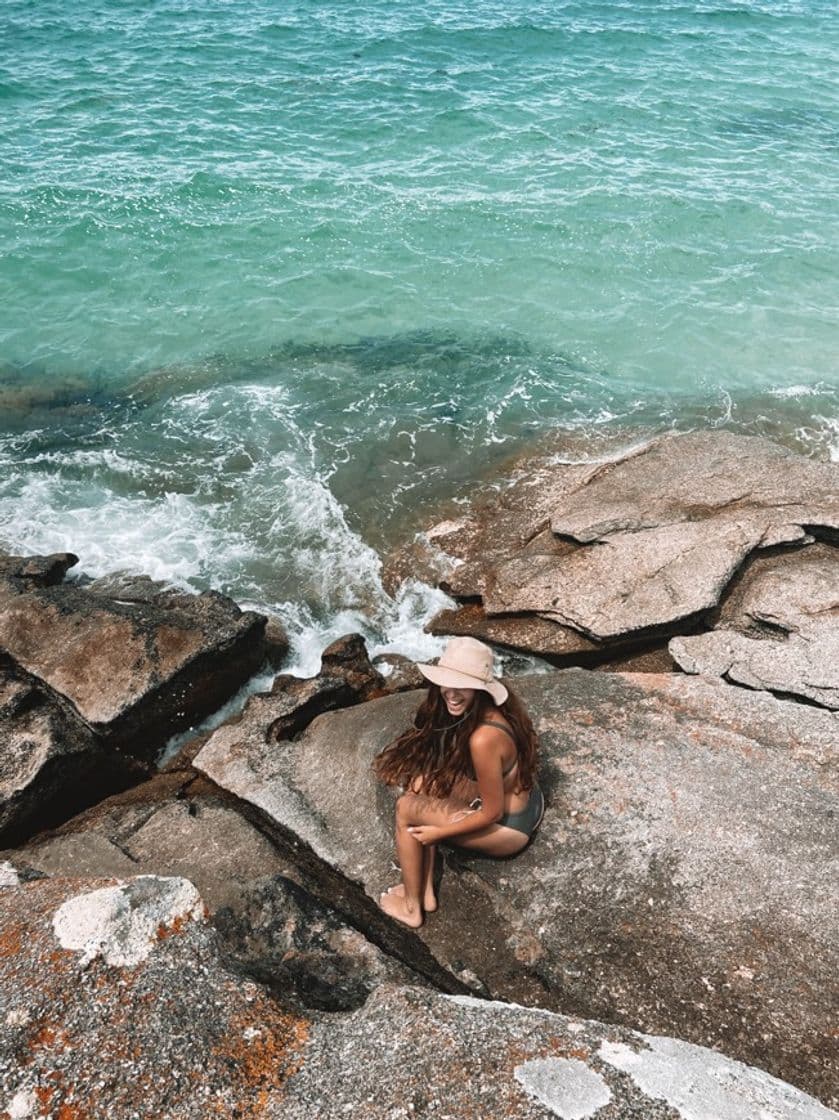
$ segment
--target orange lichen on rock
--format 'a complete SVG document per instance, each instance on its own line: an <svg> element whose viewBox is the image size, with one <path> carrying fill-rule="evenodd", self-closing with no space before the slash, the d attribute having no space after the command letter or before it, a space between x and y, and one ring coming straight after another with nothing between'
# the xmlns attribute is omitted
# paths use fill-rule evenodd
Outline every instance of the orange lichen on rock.
<svg viewBox="0 0 839 1120"><path fill-rule="evenodd" d="M55 1086L37 1086L34 1091L37 1100L42 1111L48 1113L49 1108L56 1091Z"/></svg>
<svg viewBox="0 0 839 1120"><path fill-rule="evenodd" d="M237 1114L245 1120L253 1120L264 1115L272 1094L280 1090L284 1082L301 1068L303 1051L308 1041L310 1024L308 1020L284 1012L261 994L255 1001L252 1014L234 1018L226 1035L215 1049L215 1056L231 1065L233 1071L232 1080L239 1083L240 1096Z"/></svg>
<svg viewBox="0 0 839 1120"><path fill-rule="evenodd" d="M16 956L20 953L21 947L21 936L19 928L13 927L9 929L0 929L0 958L4 958Z"/></svg>
<svg viewBox="0 0 839 1120"><path fill-rule="evenodd" d="M60 1106L56 1114L56 1120L90 1120L91 1115L89 1111L72 1102L64 1102Z"/></svg>
<svg viewBox="0 0 839 1120"><path fill-rule="evenodd" d="M169 925L162 923L159 924L156 931L156 936L158 940L164 940L170 937L179 935L183 930L185 925L185 919L183 915L177 915Z"/></svg>

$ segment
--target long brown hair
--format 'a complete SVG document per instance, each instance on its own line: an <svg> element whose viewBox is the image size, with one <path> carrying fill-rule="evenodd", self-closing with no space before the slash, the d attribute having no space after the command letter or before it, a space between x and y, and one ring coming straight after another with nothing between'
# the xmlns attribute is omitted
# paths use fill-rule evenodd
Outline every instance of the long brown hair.
<svg viewBox="0 0 839 1120"><path fill-rule="evenodd" d="M483 690L476 690L474 702L464 717L454 721L449 714L439 686L431 684L414 718L414 726L401 734L374 759L373 767L378 777L387 784L408 788L415 779L422 776L424 793L437 798L448 797L458 780L474 777L469 741L476 727L484 721L485 713L494 706L490 696ZM523 792L531 789L534 783L538 762L538 739L530 719L520 699L508 688L508 700L496 707L511 726L518 753L519 782Z"/></svg>

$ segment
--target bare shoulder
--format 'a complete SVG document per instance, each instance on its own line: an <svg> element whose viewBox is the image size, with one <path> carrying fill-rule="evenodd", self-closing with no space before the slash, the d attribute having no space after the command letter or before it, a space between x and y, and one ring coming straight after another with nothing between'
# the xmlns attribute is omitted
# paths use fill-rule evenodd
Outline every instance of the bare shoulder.
<svg viewBox="0 0 839 1120"><path fill-rule="evenodd" d="M505 720L502 726L494 726L484 723L477 726L470 736L469 745L471 750L489 750L504 746L509 742L510 736L504 729L507 725ZM499 718L498 723L502 723Z"/></svg>

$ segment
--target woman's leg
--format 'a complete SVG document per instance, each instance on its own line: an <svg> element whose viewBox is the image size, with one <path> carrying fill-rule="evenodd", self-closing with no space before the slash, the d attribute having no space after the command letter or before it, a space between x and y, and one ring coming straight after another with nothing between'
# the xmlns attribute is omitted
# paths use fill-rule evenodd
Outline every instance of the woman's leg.
<svg viewBox="0 0 839 1120"><path fill-rule="evenodd" d="M404 924L418 929L424 919L421 897L425 878L425 848L407 831L413 821L412 803L419 800L428 801L421 795L407 792L397 799L395 821L395 839L396 853L402 875L402 894L385 892L380 897L379 904L381 909Z"/></svg>
<svg viewBox="0 0 839 1120"><path fill-rule="evenodd" d="M421 794L405 793L397 800L396 815L396 850L402 873L402 891L394 890L380 895L380 906L388 914L407 925L417 929L423 922L422 893L429 869L433 873L433 855L426 866L424 847L406 830L413 825L426 824L444 826L469 808L460 801L452 799L443 800L429 798ZM513 855L525 847L529 838L517 830L494 824L482 830L453 838L451 842L461 847L498 857Z"/></svg>
<svg viewBox="0 0 839 1120"><path fill-rule="evenodd" d="M422 904L424 912L429 913L435 912L438 906L434 881L437 849L437 845L427 845L424 849L424 857L422 891ZM387 893L404 896L404 884L400 883L389 888Z"/></svg>
<svg viewBox="0 0 839 1120"><path fill-rule="evenodd" d="M424 853L422 890L422 901L423 909L427 914L436 911L438 904L434 883L437 846L425 846ZM421 775L414 779L410 786L410 792L416 794L422 793L425 780L425 776ZM387 893L403 897L405 893L404 883L400 882L388 889Z"/></svg>

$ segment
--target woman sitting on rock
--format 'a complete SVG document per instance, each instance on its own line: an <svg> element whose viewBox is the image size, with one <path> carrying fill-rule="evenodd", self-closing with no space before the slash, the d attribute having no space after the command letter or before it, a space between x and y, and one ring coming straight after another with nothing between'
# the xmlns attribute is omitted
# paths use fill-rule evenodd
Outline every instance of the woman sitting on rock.
<svg viewBox="0 0 839 1120"><path fill-rule="evenodd" d="M395 839L403 881L380 896L382 910L409 927L420 927L426 914L437 909L434 881L436 844L445 842L495 857L513 856L528 844L543 816L544 800L536 781L538 743L534 728L520 700L494 676L492 649L472 637L452 638L436 665L417 665L431 684L410 728L379 754L373 765L377 774L386 784L401 786L404 791L397 801Z"/></svg>

